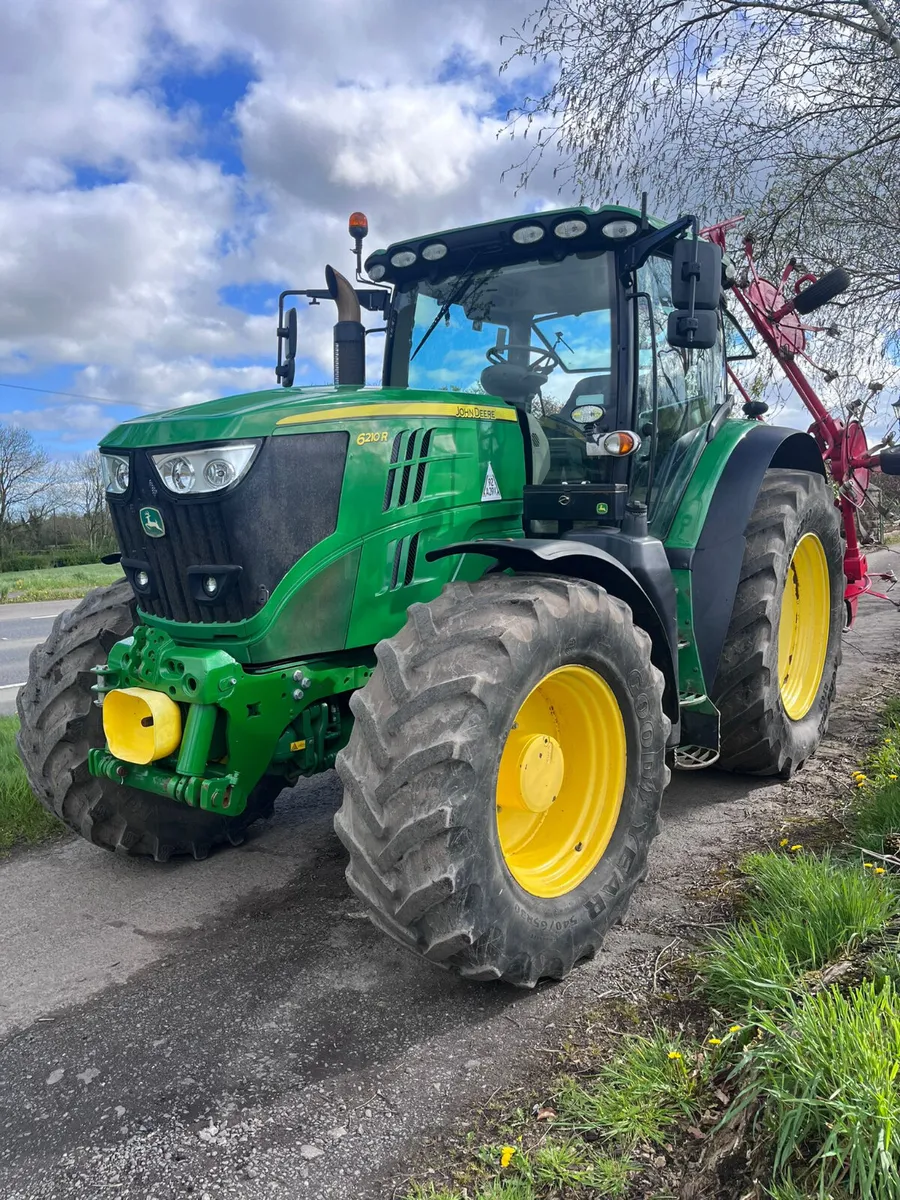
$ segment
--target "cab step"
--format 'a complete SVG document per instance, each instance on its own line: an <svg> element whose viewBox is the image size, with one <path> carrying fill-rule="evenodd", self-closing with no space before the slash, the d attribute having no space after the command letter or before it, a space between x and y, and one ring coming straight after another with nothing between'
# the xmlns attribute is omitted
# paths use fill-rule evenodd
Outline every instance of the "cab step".
<svg viewBox="0 0 900 1200"><path fill-rule="evenodd" d="M677 770L701 770L710 767L716 763L720 756L718 751L710 748L699 746L682 745L676 748L674 758L674 764Z"/></svg>

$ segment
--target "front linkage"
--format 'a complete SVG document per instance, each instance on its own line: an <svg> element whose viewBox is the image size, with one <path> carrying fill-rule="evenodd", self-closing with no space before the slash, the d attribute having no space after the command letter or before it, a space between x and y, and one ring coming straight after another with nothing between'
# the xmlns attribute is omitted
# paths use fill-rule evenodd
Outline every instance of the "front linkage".
<svg viewBox="0 0 900 1200"><path fill-rule="evenodd" d="M89 772L123 785L165 796L208 811L233 816L243 813L252 790L266 772L283 776L286 784L333 766L337 752L347 743L352 722L347 702L350 693L366 684L374 669L374 655L369 662L331 657L249 672L223 649L179 647L165 631L139 625L131 636L114 645L106 665L95 667L97 703L103 705L107 747L89 750Z"/></svg>

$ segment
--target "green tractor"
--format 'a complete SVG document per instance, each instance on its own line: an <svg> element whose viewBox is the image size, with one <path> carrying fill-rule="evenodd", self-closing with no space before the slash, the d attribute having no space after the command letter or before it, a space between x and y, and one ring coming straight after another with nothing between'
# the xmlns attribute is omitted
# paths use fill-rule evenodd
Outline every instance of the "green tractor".
<svg viewBox="0 0 900 1200"><path fill-rule="evenodd" d="M499 979L530 988L542 977L560 978L597 950L644 874L672 764L787 777L817 749L834 692L843 619L842 545L833 491L814 437L762 423L751 399L736 416L728 359L753 353L727 308L728 260L689 216L664 226L636 210L613 206L542 212L411 239L369 255L362 273L363 215L351 217L359 287L328 267L325 288L283 293L279 304L277 388L142 417L115 428L100 447L124 577L59 617L47 642L35 650L19 702L21 754L35 795L70 827L98 846L161 860L237 842L299 778L336 767L345 791L334 826L349 855L347 879L378 927L421 955L475 980ZM294 388L297 322L289 295L336 302L335 386ZM383 386L366 387L363 308L384 318Z"/></svg>

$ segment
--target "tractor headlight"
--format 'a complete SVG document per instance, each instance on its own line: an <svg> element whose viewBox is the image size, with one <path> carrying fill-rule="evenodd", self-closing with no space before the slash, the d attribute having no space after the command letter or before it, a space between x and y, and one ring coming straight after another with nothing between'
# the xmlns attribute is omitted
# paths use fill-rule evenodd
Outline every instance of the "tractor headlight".
<svg viewBox="0 0 900 1200"><path fill-rule="evenodd" d="M167 490L180 495L209 493L219 491L235 483L246 473L257 449L256 443L236 443L156 454L150 456Z"/></svg>
<svg viewBox="0 0 900 1200"><path fill-rule="evenodd" d="M128 490L130 479L130 468L128 458L120 455L101 453L101 467L103 484L106 491L115 494L123 494Z"/></svg>

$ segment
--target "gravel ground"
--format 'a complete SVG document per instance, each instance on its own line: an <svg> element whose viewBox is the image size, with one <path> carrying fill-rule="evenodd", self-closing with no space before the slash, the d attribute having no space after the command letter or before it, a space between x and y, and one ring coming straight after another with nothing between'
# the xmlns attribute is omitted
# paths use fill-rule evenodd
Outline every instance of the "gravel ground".
<svg viewBox="0 0 900 1200"><path fill-rule="evenodd" d="M889 605L863 600L860 622L846 640L833 728L819 755L789 784L733 778L716 772L676 774L666 799L664 828L652 851L650 873L624 924L610 935L602 953L563 982L525 993L494 985L470 985L412 958L374 931L343 883L343 856L330 825L340 795L333 775L309 781L244 849L162 868L119 861L77 841L0 865L0 1018L8 1031L0 1050L0 1192L8 1200L66 1200L73 1198L260 1200L274 1196L364 1200L400 1195L412 1162L427 1172L427 1146L497 1091L541 1077L547 1052L575 1014L601 996L645 989L658 954L692 921L693 896L716 865L759 836L778 839L783 821L815 812L847 779L863 743L865 720L896 687L900 617Z"/></svg>

